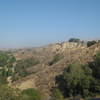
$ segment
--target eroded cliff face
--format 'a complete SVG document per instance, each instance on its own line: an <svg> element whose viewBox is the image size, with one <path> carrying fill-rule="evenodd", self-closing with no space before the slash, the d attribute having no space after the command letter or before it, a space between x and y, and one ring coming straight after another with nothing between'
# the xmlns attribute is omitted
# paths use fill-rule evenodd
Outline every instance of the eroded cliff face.
<svg viewBox="0 0 100 100"><path fill-rule="evenodd" d="M14 52L14 54L17 59L21 59L33 57L39 60L40 62L41 63L35 66L33 66L27 69L30 71L32 71L35 73L33 74L32 74L11 84L13 86L11 87L16 87L23 90L23 89L30 88L35 88L42 92L44 95L49 96L51 93L51 89L56 86L55 81L55 77L58 75L62 74L64 69L65 68L71 63L74 61L78 61L77 60L84 64L92 60L93 56L98 52L100 51L100 43L98 43L88 48L87 46L83 44L75 43L64 42L62 43L58 43L49 45L41 48L31 49L25 49L19 50L16 52ZM56 54L58 54L62 55L62 58L58 61L55 63L51 65L49 65L49 62L52 61L52 60Z"/></svg>

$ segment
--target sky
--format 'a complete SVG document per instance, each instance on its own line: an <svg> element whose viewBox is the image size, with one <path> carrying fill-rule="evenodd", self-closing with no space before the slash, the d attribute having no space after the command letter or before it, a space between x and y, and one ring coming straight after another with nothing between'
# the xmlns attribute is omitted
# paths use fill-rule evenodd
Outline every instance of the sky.
<svg viewBox="0 0 100 100"><path fill-rule="evenodd" d="M100 39L100 0L0 0L0 48L16 48L31 47L35 47L57 42L66 41L70 38L74 37L86 40L89 39Z"/></svg>

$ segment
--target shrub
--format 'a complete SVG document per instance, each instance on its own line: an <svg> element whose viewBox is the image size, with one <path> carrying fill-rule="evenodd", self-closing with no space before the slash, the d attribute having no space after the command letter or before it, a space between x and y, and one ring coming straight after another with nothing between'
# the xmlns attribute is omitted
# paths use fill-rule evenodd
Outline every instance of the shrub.
<svg viewBox="0 0 100 100"><path fill-rule="evenodd" d="M13 75L13 81L17 80L22 77L26 77L27 75L32 74L26 70L28 69L26 68L33 67L33 66L38 64L41 63L37 60L33 58L28 58L26 59L17 61L16 67L15 65L14 67L15 73Z"/></svg>
<svg viewBox="0 0 100 100"><path fill-rule="evenodd" d="M2 52L0 52L0 66L2 66L2 67L7 64L7 63L9 59L8 55L6 53Z"/></svg>
<svg viewBox="0 0 100 100"><path fill-rule="evenodd" d="M29 89L23 90L21 93L21 91L17 89L13 89L9 87L6 85L0 85L0 100L41 100L41 96L39 92L33 89Z"/></svg>
<svg viewBox="0 0 100 100"><path fill-rule="evenodd" d="M88 48L89 47L97 43L96 41L88 41L87 44Z"/></svg>
<svg viewBox="0 0 100 100"><path fill-rule="evenodd" d="M23 90L21 94L22 94L22 96L23 100L41 100L41 94L36 90L31 88L29 89Z"/></svg>
<svg viewBox="0 0 100 100"><path fill-rule="evenodd" d="M98 40L98 43L100 43L100 40Z"/></svg>
<svg viewBox="0 0 100 100"><path fill-rule="evenodd" d="M49 64L50 66L56 63L63 58L63 55L59 54L57 54L53 57L52 61L49 62Z"/></svg>
<svg viewBox="0 0 100 100"><path fill-rule="evenodd" d="M2 67L8 64L11 64L15 62L16 61L15 57L10 54L9 54L5 52L0 52L0 66Z"/></svg>
<svg viewBox="0 0 100 100"><path fill-rule="evenodd" d="M59 89L55 89L53 92L52 100L64 100L64 98L62 94Z"/></svg>
<svg viewBox="0 0 100 100"><path fill-rule="evenodd" d="M99 94L100 94L100 52L98 53L94 56L94 60L90 63L89 64L90 69L91 68L93 73L92 74L92 75L94 79L91 84L92 84L92 88L90 89L94 92L92 93Z"/></svg>
<svg viewBox="0 0 100 100"><path fill-rule="evenodd" d="M5 85L0 85L0 100L21 100L19 93L15 90Z"/></svg>
<svg viewBox="0 0 100 100"><path fill-rule="evenodd" d="M94 58L93 62L89 63L89 67L93 70L93 76L98 79L100 79L100 52L96 54Z"/></svg>
<svg viewBox="0 0 100 100"><path fill-rule="evenodd" d="M1 66L0 73L0 84L6 84L7 82L7 77L12 75L12 70L13 64L16 60L15 57L10 54L6 52L0 52L0 68Z"/></svg>
<svg viewBox="0 0 100 100"><path fill-rule="evenodd" d="M66 83L66 86L68 93L69 96L73 96L71 95L75 96L79 94L85 96L87 96L89 92L91 76L90 77L91 72L90 69L86 70L84 69L82 65L76 62L74 63L69 65L68 67L64 72L64 79Z"/></svg>
<svg viewBox="0 0 100 100"><path fill-rule="evenodd" d="M63 74L59 82L58 85L60 88L65 97L68 97L80 95L84 97L88 96L90 93L91 84L92 76L92 71L89 67L81 65L79 62L75 62L71 64L65 69ZM60 82L61 81L63 82Z"/></svg>
<svg viewBox="0 0 100 100"><path fill-rule="evenodd" d="M93 61L86 65L82 65L78 62L75 62L71 64L66 68L65 69L63 74L59 76L56 77L56 82L58 87L62 93L63 93L64 97L70 97L79 95L83 97L94 96L98 94L100 94L100 53L97 53L94 57Z"/></svg>

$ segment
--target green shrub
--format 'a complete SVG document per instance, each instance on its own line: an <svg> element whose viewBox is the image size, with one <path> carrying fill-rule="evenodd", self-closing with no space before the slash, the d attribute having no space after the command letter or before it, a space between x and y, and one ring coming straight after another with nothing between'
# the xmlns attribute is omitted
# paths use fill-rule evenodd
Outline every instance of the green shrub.
<svg viewBox="0 0 100 100"><path fill-rule="evenodd" d="M88 41L87 44L88 48L89 47L97 43L96 41Z"/></svg>
<svg viewBox="0 0 100 100"><path fill-rule="evenodd" d="M7 63L9 59L8 55L6 53L2 52L0 52L0 66L2 67L7 64Z"/></svg>
<svg viewBox="0 0 100 100"><path fill-rule="evenodd" d="M16 61L15 57L10 54L9 54L5 52L0 52L0 66L2 67L8 64L11 64Z"/></svg>
<svg viewBox="0 0 100 100"><path fill-rule="evenodd" d="M0 85L0 100L21 100L19 93L15 90L5 85L1 86L3 85Z"/></svg>
<svg viewBox="0 0 100 100"><path fill-rule="evenodd" d="M87 96L89 94L90 82L92 78L91 75L91 70L88 68L86 71L84 67L84 65L83 67L80 63L76 62L74 63L69 65L67 69L65 70L63 76L64 74L64 79L66 83L66 86L68 93L69 96L73 96L71 95L75 96L79 94L85 96Z"/></svg>
<svg viewBox="0 0 100 100"><path fill-rule="evenodd" d="M91 68L93 73L92 74L92 75L94 79L91 84L92 84L91 92L92 90L94 94L100 94L100 52L98 53L94 56L94 60L90 63L89 64L90 69Z"/></svg>
<svg viewBox="0 0 100 100"><path fill-rule="evenodd" d="M52 100L64 100L64 98L62 94L59 89L55 89L53 92Z"/></svg>
<svg viewBox="0 0 100 100"><path fill-rule="evenodd" d="M86 65L82 65L78 62L75 62L71 64L65 69L63 74L57 77L56 78L56 82L58 87L62 93L63 93L64 97L70 97L79 95L85 98L86 97L98 95L100 94L100 53L97 53L94 57L93 61Z"/></svg>
<svg viewBox="0 0 100 100"><path fill-rule="evenodd" d="M41 100L41 96L39 92L33 89L29 89L23 90L21 93L21 91L17 89L13 89L9 87L6 85L0 85L0 100Z"/></svg>
<svg viewBox="0 0 100 100"><path fill-rule="evenodd" d="M0 84L6 84L7 82L7 77L12 75L13 72L12 71L13 64L16 60L15 57L10 54L6 52L0 52L0 69L1 67L0 72Z"/></svg>
<svg viewBox="0 0 100 100"><path fill-rule="evenodd" d="M65 69L63 74L61 78L60 76L61 79L58 80L58 86L60 87L57 87L61 90L65 97L70 97L80 95L84 97L88 96L89 94L90 96L90 92L92 77L92 71L89 67L81 65L79 62L75 62L71 64Z"/></svg>
<svg viewBox="0 0 100 100"><path fill-rule="evenodd" d="M93 61L90 63L89 62L89 66L93 71L93 76L98 79L100 79L100 52L96 54Z"/></svg>
<svg viewBox="0 0 100 100"><path fill-rule="evenodd" d="M20 79L21 77L25 77L30 74L32 74L26 70L28 69L26 68L33 67L35 65L39 64L40 62L36 59L32 58L28 58L26 59L17 61L16 64L17 62L16 66L14 66L15 73L14 73L12 78L13 80L14 81Z"/></svg>
<svg viewBox="0 0 100 100"><path fill-rule="evenodd" d="M41 94L36 90L31 88L29 89L23 90L21 94L22 94L22 96L23 100L41 100Z"/></svg>

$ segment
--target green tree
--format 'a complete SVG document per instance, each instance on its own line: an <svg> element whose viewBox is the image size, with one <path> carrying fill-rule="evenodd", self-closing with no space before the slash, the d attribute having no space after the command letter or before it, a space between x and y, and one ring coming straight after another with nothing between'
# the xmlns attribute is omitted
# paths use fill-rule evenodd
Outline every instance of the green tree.
<svg viewBox="0 0 100 100"><path fill-rule="evenodd" d="M100 94L100 52L98 53L94 56L94 57L93 61L88 63L87 65L83 65L78 62L75 62L71 64L65 68L64 73L61 75L57 77L56 78L56 82L58 86L58 87L62 93L63 93L64 97L70 97L80 95L83 97L94 96L98 94Z"/></svg>
<svg viewBox="0 0 100 100"><path fill-rule="evenodd" d="M98 53L94 56L94 58L93 62L89 63L90 68L93 70L93 76L99 79L100 79L100 52Z"/></svg>
<svg viewBox="0 0 100 100"><path fill-rule="evenodd" d="M12 70L13 64L16 60L14 56L6 52L0 52L0 84L6 84L7 82L7 77L12 75Z"/></svg>
<svg viewBox="0 0 100 100"><path fill-rule="evenodd" d="M92 74L92 70L91 69L81 65L79 62L76 62L71 64L67 67L69 68L66 68L63 74L63 77L65 81L65 86L67 93L68 96L76 96L80 94L80 95L85 96L89 95L90 84L92 79L91 74Z"/></svg>
<svg viewBox="0 0 100 100"><path fill-rule="evenodd" d="M94 56L94 60L90 63L89 64L90 69L91 68L93 73L92 74L92 75L94 79L91 84L92 84L91 91L92 89L93 93L99 94L100 92L100 52L98 53Z"/></svg>
<svg viewBox="0 0 100 100"><path fill-rule="evenodd" d="M80 42L80 39L76 38L72 38L68 40L70 41L68 42Z"/></svg>
<svg viewBox="0 0 100 100"><path fill-rule="evenodd" d="M97 43L96 41L88 41L87 44L88 48L89 47Z"/></svg>

